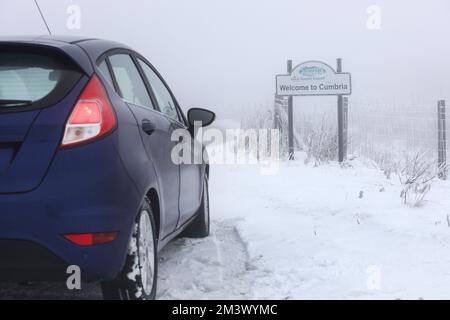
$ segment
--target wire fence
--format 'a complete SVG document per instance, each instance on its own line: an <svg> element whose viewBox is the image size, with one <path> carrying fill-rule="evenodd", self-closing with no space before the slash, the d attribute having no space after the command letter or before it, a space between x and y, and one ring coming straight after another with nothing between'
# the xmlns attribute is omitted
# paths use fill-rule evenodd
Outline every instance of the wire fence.
<svg viewBox="0 0 450 320"><path fill-rule="evenodd" d="M450 155L444 141L449 141L450 135L443 120L446 110L438 107L437 100L426 105L401 105L397 103L370 103L359 101L350 97L348 105L347 152L349 158L357 157L371 160L384 170L398 166L418 155L432 165L433 168L438 168L440 161L448 159ZM299 99L294 99L294 134L295 150L305 151L308 157L319 158L319 161L337 160L337 104L336 97L324 97L320 99L303 97ZM288 123L286 98L276 97L274 106L268 109L261 107L251 112L241 123L241 128L275 128L280 130L280 148L281 154L285 159L288 154ZM438 119L438 114L442 115L440 125ZM439 131L442 138L439 143Z"/></svg>
<svg viewBox="0 0 450 320"><path fill-rule="evenodd" d="M445 130L445 122L441 121L441 127L438 126L438 110L442 110L437 108L437 100L427 105L401 105L394 103L368 103L349 98L347 138L347 149L349 157L363 157L369 159L382 166L397 163L408 157L420 154L429 161L438 163L439 153L445 153L447 159L449 155L445 144L438 142L439 129L448 142L450 137L448 130ZM295 144L297 150L304 150L308 147L308 137L315 136L310 133L318 130L326 131L330 139L337 139L337 107L335 98L327 98L316 100L302 98L294 102ZM287 122L286 105L279 100L275 108L277 116ZM287 127L284 122L277 127ZM286 139L287 135L282 135L282 139Z"/></svg>
<svg viewBox="0 0 450 320"><path fill-rule="evenodd" d="M397 161L407 156L420 153L425 155L428 160L438 162L438 115L437 106L408 106L400 107L392 105L372 105L354 102L350 102L348 125L348 150L350 155L360 155L371 159L379 163Z"/></svg>

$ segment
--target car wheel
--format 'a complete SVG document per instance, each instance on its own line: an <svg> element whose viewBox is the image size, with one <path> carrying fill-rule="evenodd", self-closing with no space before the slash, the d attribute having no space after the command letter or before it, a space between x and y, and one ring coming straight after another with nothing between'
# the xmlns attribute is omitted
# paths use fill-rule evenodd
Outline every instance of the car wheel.
<svg viewBox="0 0 450 320"><path fill-rule="evenodd" d="M209 196L208 183L208 179L205 175L201 205L197 213L196 217L192 222L186 229L182 234L181 237L199 238L203 238L209 236L210 232L210 219Z"/></svg>
<svg viewBox="0 0 450 320"><path fill-rule="evenodd" d="M104 299L111 300L152 300L156 298L157 278L157 240L154 219L149 200L145 198L145 202L141 209L136 221L130 242L126 262L124 268L116 280L101 283Z"/></svg>

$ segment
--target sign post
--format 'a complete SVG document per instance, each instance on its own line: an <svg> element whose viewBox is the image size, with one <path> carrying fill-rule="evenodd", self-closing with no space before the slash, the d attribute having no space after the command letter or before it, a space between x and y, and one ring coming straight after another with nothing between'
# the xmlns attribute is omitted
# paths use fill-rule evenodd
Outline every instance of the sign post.
<svg viewBox="0 0 450 320"><path fill-rule="evenodd" d="M293 119L293 96L338 96L338 138L339 152L338 156L340 163L345 159L344 144L344 123L343 100L344 96L351 95L352 90L350 73L342 73L342 59L337 59L337 72L327 64L319 61L308 61L300 64L292 69L292 60L288 60L287 65L287 75L276 75L276 94L279 96L289 96L288 107L289 129L289 159L294 160L294 142Z"/></svg>
<svg viewBox="0 0 450 320"><path fill-rule="evenodd" d="M293 96L289 96L288 99L288 136L289 156L289 160L293 160L295 159L294 150L294 131L293 120L294 122L293 115ZM287 63L287 73L290 74L292 73L292 60L288 60Z"/></svg>
<svg viewBox="0 0 450 320"><path fill-rule="evenodd" d="M343 97L342 95L338 95L338 112L337 110L338 116L338 158L340 163L344 161L344 129L344 122L343 101ZM341 73L342 71L342 59L338 57L337 62L337 73Z"/></svg>

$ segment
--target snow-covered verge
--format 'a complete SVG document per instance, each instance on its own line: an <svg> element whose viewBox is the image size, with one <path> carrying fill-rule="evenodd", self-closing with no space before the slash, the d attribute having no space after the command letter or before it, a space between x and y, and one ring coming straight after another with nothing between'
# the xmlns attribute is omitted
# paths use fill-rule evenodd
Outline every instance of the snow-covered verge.
<svg viewBox="0 0 450 320"><path fill-rule="evenodd" d="M379 171L357 161L350 162L350 167L343 168L336 163L315 167L296 162L282 164L277 175L261 176L259 166L215 166L211 171L211 208L214 224L212 237L204 240L183 239L171 245L163 254L163 262L161 267L160 298L250 298L273 299L391 299L450 298L450 223L447 218L450 213L450 182L434 181L430 192L420 207L404 205L400 197L402 188L395 176L389 180Z"/></svg>
<svg viewBox="0 0 450 320"><path fill-rule="evenodd" d="M450 182L434 181L429 194L420 207L404 205L400 197L401 187L395 176L388 180L380 171L355 161L345 168L332 164L313 167L300 161L282 163L277 174L269 176L260 175L260 167L253 165L216 165L211 168L210 189L212 224L212 235L205 239L177 239L161 252L158 295L159 299L333 299L411 299L450 298L450 224L448 216L450 212ZM86 286L84 296L64 293L63 286L48 285L43 288L1 285L0 298L63 298L100 298L98 287Z"/></svg>
<svg viewBox="0 0 450 320"><path fill-rule="evenodd" d="M211 180L211 197L212 209L217 219L236 219L236 227L248 250L249 262L253 267L253 276L252 298L271 298L280 299L301 298L450 298L450 229L447 216L450 212L450 184L446 182L435 182L427 199L420 208L405 206L400 199L401 187L395 179L389 180L380 172L357 163L348 168L342 168L336 164L318 167L305 166L301 161L282 165L278 174L271 176L260 176L257 167L227 167L215 168Z"/></svg>

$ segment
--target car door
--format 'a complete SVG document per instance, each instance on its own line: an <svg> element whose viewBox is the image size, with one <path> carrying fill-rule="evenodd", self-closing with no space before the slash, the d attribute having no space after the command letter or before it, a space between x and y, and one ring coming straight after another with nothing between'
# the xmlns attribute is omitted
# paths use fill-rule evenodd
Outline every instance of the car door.
<svg viewBox="0 0 450 320"><path fill-rule="evenodd" d="M163 79L152 66L142 58L138 58L139 64L143 71L151 87L160 110L167 118L170 122L173 130L180 129L186 131L184 135L189 137L190 135L183 115L176 100ZM200 205L202 190L201 165L193 163L180 163L180 194L179 198L180 218L178 226L182 225L195 214ZM191 158L193 161L193 148L190 148L191 154Z"/></svg>
<svg viewBox="0 0 450 320"><path fill-rule="evenodd" d="M145 80L137 66L131 52L119 52L111 54L107 57L107 63L109 63L112 74L112 78L115 82L119 93L129 107L135 117L148 155L155 168L158 182L161 212L165 215L161 219L162 225L160 226L162 238L175 230L179 219L179 212L178 203L180 178L179 171L179 166L174 164L171 160L171 152L175 144L171 139L171 134L173 130L172 123L163 115L155 109L155 104L152 99L152 94L146 84ZM146 168L146 170L150 170L154 168Z"/></svg>

